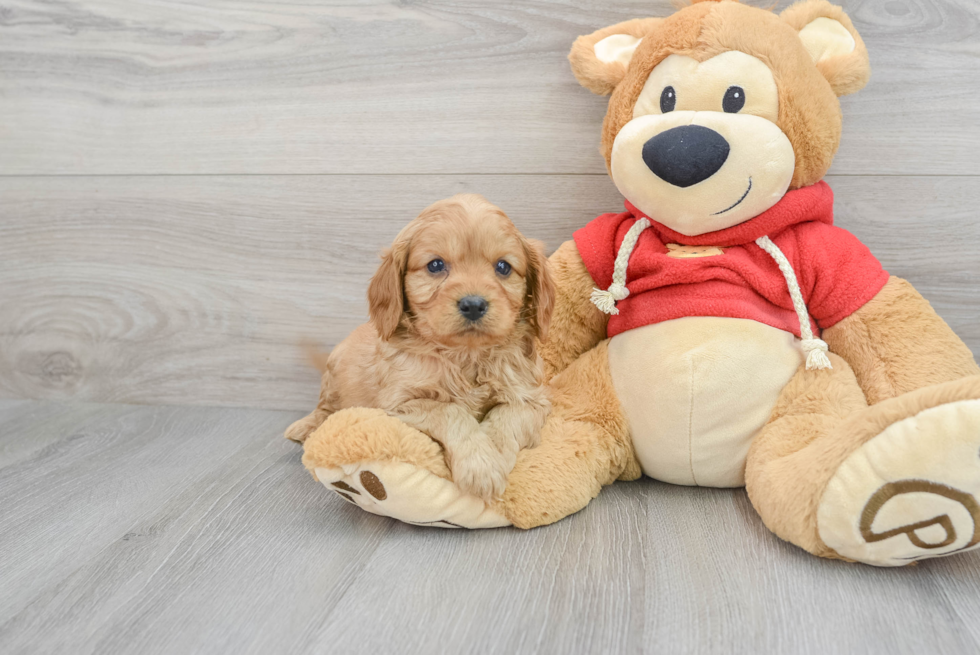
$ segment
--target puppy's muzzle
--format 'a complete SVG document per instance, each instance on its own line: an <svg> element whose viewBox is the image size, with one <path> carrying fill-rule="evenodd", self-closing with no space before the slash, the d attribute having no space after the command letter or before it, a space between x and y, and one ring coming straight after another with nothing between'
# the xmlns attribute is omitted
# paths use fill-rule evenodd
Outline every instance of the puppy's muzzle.
<svg viewBox="0 0 980 655"><path fill-rule="evenodd" d="M467 321L474 322L479 320L486 314L489 304L487 300L480 296L466 296L459 300L458 305L459 312Z"/></svg>

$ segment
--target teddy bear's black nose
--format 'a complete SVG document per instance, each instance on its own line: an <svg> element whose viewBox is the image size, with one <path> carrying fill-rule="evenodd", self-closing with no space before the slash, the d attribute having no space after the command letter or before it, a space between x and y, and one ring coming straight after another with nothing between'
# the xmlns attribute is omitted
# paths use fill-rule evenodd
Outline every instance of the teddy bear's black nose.
<svg viewBox="0 0 980 655"><path fill-rule="evenodd" d="M487 300L479 296L467 296L458 301L458 308L461 314L469 321L476 321L483 317L488 309L488 304Z"/></svg>
<svg viewBox="0 0 980 655"><path fill-rule="evenodd" d="M644 162L653 173L668 183L682 188L691 186L709 178L721 168L729 155L730 147L725 138L717 132L703 126L695 125L686 125L667 130L649 139L644 145L642 151L642 158Z"/></svg>

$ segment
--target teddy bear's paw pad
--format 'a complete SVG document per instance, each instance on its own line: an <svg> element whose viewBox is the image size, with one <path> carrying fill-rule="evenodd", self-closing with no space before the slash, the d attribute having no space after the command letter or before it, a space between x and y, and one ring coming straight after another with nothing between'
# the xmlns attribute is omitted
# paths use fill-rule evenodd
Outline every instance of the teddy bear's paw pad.
<svg viewBox="0 0 980 655"><path fill-rule="evenodd" d="M916 560L953 554L980 547L980 400L964 400L928 409L891 425L848 457L831 479L821 500L817 516L819 534L824 543L844 557L879 566L901 566Z"/></svg>
<svg viewBox="0 0 980 655"><path fill-rule="evenodd" d="M416 525L449 528L491 528L511 525L510 521L494 508L479 498L462 492L453 483L422 468L404 462L389 461L350 464L337 468L315 468L315 476L324 486L344 499L366 511Z"/></svg>

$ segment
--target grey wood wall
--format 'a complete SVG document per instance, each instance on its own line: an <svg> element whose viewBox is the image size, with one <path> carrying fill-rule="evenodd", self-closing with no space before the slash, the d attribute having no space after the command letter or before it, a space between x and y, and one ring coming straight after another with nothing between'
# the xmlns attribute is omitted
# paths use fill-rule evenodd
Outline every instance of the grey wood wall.
<svg viewBox="0 0 980 655"><path fill-rule="evenodd" d="M306 409L316 396L317 376L305 363L298 344L308 339L329 347L365 318L364 290L379 251L425 204L459 191L481 192L509 212L521 229L555 247L596 214L622 206L596 149L606 102L577 86L564 58L575 36L620 20L672 11L665 0L451 0L427 2L230 0L194 3L165 0L0 0L0 397ZM846 132L829 180L837 195L838 222L867 242L891 272L911 279L970 346L980 354L980 6L972 0L870 0L843 2L869 46L874 74L868 88L842 101Z"/></svg>

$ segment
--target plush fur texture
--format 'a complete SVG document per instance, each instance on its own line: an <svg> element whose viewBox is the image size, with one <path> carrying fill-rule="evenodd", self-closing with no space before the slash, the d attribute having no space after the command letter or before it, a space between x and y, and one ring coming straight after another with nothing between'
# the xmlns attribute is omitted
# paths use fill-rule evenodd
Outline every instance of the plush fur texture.
<svg viewBox="0 0 980 655"><path fill-rule="evenodd" d="M841 558L819 539L817 520L817 509L827 483L847 457L869 440L877 436L893 423L913 416L927 409L962 400L980 399L980 376L967 377L927 387L868 406L861 388L849 366L842 358L832 354L833 372L801 370L786 388L768 425L752 444L746 468L746 487L751 501L767 526L780 537L822 557Z"/></svg>
<svg viewBox="0 0 980 655"><path fill-rule="evenodd" d="M627 67L619 62L605 63L597 60L595 53L595 44L607 37L618 34L626 34L639 38L645 38L663 19L657 18L631 19L602 29L591 34L578 37L574 43L568 56L573 73L581 85L598 95L609 95L626 74Z"/></svg>
<svg viewBox="0 0 980 655"><path fill-rule="evenodd" d="M570 240L561 245L550 259L552 274L557 282L554 309L551 320L553 329L548 341L540 345L540 352L545 364L545 377L549 380L605 338L609 315L599 311L589 298L595 283L589 274L574 242Z"/></svg>
<svg viewBox="0 0 980 655"><path fill-rule="evenodd" d="M829 354L833 368L829 371L807 371L802 367L784 390L769 422L753 442L746 465L746 486L750 499L768 527L782 538L790 541L817 555L828 557L835 555L821 543L817 535L816 512L823 486L835 469L813 463L813 449L805 450L812 444L825 445L823 437L834 432L847 417L868 407L852 371L845 361L834 354Z"/></svg>
<svg viewBox="0 0 980 655"><path fill-rule="evenodd" d="M619 479L630 480L638 478L641 473L630 441L629 428L610 377L606 342L602 342L550 381L553 409L542 433L541 444L532 451L522 451L511 475L504 497L504 512L517 527L530 528L550 523L579 510L598 494L602 486Z"/></svg>
<svg viewBox="0 0 980 655"><path fill-rule="evenodd" d="M415 429L391 417L384 410L358 407L339 411L329 416L319 428L314 431L304 443L303 463L311 473L317 468L335 468L366 461L395 461L407 463L428 470L444 479L451 479L451 474L440 445Z"/></svg>
<svg viewBox="0 0 980 655"><path fill-rule="evenodd" d="M921 388L979 374L980 370L969 349L917 291L905 280L893 276L875 298L856 312L825 331L823 337L833 351L845 358L851 365L869 403L873 404Z"/></svg>
<svg viewBox="0 0 980 655"><path fill-rule="evenodd" d="M433 204L402 230L385 254L368 290L371 323L359 327L331 353L326 363L318 408L286 430L287 437L301 442L332 413L348 407L370 407L384 409L442 443L456 484L489 500L500 496L519 449L536 445L549 405L543 385L542 363L536 352L536 341L546 335L553 304L553 285L541 245L524 239L503 212L479 196L461 195ZM466 318L459 307L463 298L483 298L487 309L477 321ZM439 262L438 271L431 270L431 262ZM497 269L506 262L506 275Z"/></svg>
<svg viewBox="0 0 980 655"><path fill-rule="evenodd" d="M779 17L798 32L815 19L823 17L832 19L842 24L850 34L856 44L854 52L846 56L837 56L816 63L817 68L830 85L837 96L847 95L862 90L868 82L871 74L868 52L863 40L850 19L841 7L832 4L825 0L810 0L796 3L782 12Z"/></svg>

